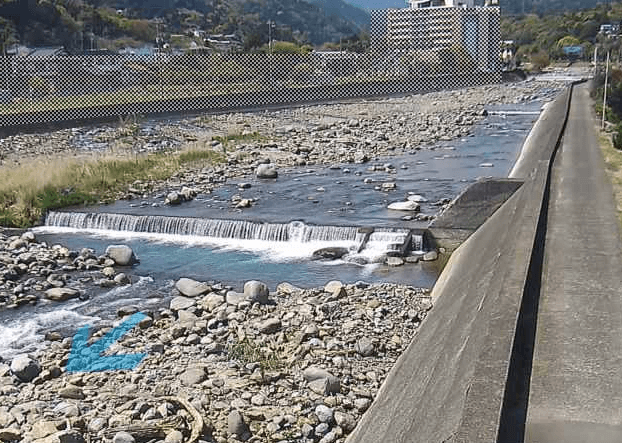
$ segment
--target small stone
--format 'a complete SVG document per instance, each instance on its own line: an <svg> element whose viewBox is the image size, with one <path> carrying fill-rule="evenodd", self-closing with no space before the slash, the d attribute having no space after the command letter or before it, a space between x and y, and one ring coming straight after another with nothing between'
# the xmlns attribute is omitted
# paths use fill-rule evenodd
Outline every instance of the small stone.
<svg viewBox="0 0 622 443"><path fill-rule="evenodd" d="M36 360L32 359L25 355L21 355L16 357L12 360L10 368L12 373L21 381L26 383L31 381L39 375L41 371L41 368L39 364Z"/></svg>
<svg viewBox="0 0 622 443"><path fill-rule="evenodd" d="M112 443L135 443L135 438L129 433L124 431L120 431L115 434L113 438Z"/></svg>
<svg viewBox="0 0 622 443"><path fill-rule="evenodd" d="M203 368L189 368L180 375L179 378L182 384L186 386L195 386L201 383L207 379L207 371Z"/></svg>
<svg viewBox="0 0 622 443"><path fill-rule="evenodd" d="M98 417L91 420L88 425L88 431L92 432L93 433L97 433L105 428L108 424L108 422L106 418L100 417Z"/></svg>
<svg viewBox="0 0 622 443"><path fill-rule="evenodd" d="M131 283L130 278L124 273L119 273L113 279L116 284L121 285L126 285Z"/></svg>
<svg viewBox="0 0 622 443"><path fill-rule="evenodd" d="M245 441L251 438L251 434L248 425L246 424L242 415L238 410L234 410L229 413L227 421L228 426L227 427L228 435L231 436L235 435L238 440Z"/></svg>
<svg viewBox="0 0 622 443"><path fill-rule="evenodd" d="M205 283L196 281L188 278L181 278L176 282L175 286L178 291L183 295L189 297L197 297L201 295L205 294L211 291L211 287Z"/></svg>
<svg viewBox="0 0 622 443"><path fill-rule="evenodd" d="M355 349L357 353L364 357L368 357L374 355L375 351L373 344L367 337L363 337L356 342Z"/></svg>
<svg viewBox="0 0 622 443"><path fill-rule="evenodd" d="M349 432L353 430L356 425L356 421L355 417L350 414L339 411L335 411L334 416L336 424L342 428L345 432Z"/></svg>
<svg viewBox="0 0 622 443"><path fill-rule="evenodd" d="M181 296L177 296L172 299L169 306L172 311L176 311L185 310L195 305L195 300L191 298Z"/></svg>
<svg viewBox="0 0 622 443"><path fill-rule="evenodd" d="M333 430L332 430L327 433L324 436L318 443L334 443L339 437L338 433Z"/></svg>
<svg viewBox="0 0 622 443"><path fill-rule="evenodd" d="M269 318L258 325L259 331L264 334L272 334L280 330L281 326L281 321L276 318Z"/></svg>
<svg viewBox="0 0 622 443"><path fill-rule="evenodd" d="M63 398L67 398L72 399L81 400L85 398L85 396L81 388L71 385L69 385L64 388L62 388L59 392L59 396Z"/></svg>
<svg viewBox="0 0 622 443"><path fill-rule="evenodd" d="M183 435L180 431L176 430L171 430L166 436L164 440L165 443L182 443L184 439Z"/></svg>
<svg viewBox="0 0 622 443"><path fill-rule="evenodd" d="M419 203L412 201L407 201L403 202L396 202L389 204L387 208L391 210L406 211L419 211L420 207Z"/></svg>
<svg viewBox="0 0 622 443"><path fill-rule="evenodd" d="M53 421L38 421L33 424L30 434L31 438L36 439L40 439L56 433L58 429Z"/></svg>
<svg viewBox="0 0 622 443"><path fill-rule="evenodd" d="M353 403L358 412L361 413L365 412L368 409L372 402L371 399L367 398L356 398Z"/></svg>
<svg viewBox="0 0 622 443"><path fill-rule="evenodd" d="M257 167L256 171L256 175L258 178L267 179L273 179L278 177L278 173L274 165L268 164L261 164Z"/></svg>
<svg viewBox="0 0 622 443"><path fill-rule="evenodd" d="M199 302L200 307L210 312L222 305L225 301L225 298L221 295L214 293L210 293L201 299Z"/></svg>
<svg viewBox="0 0 622 443"><path fill-rule="evenodd" d="M326 423L319 423L315 428L315 430L314 431L317 436L322 436L328 433L330 429L330 426Z"/></svg>
<svg viewBox="0 0 622 443"><path fill-rule="evenodd" d="M256 406L262 406L264 405L266 401L266 397L264 395L260 394L257 394L252 397L251 398L251 404L255 405Z"/></svg>
<svg viewBox="0 0 622 443"><path fill-rule="evenodd" d="M293 285L287 282L283 282L279 284L278 284L276 288L277 293L283 294L286 295L292 295L292 294L301 290L300 288Z"/></svg>
<svg viewBox="0 0 622 443"><path fill-rule="evenodd" d="M329 424L333 422L334 416L334 410L324 405L318 405L315 409L315 413L318 418L320 422Z"/></svg>
<svg viewBox="0 0 622 443"><path fill-rule="evenodd" d="M22 435L20 430L16 428L2 428L4 429L0 429L0 440L4 442L11 442L18 441L22 440Z"/></svg>
<svg viewBox="0 0 622 443"><path fill-rule="evenodd" d="M433 250L434 251L429 251L424 254L422 258L423 261L433 261L437 259L438 258L438 254L437 252Z"/></svg>
<svg viewBox="0 0 622 443"><path fill-rule="evenodd" d="M319 329L317 325L315 324L312 324L308 325L304 328L301 340L304 341L308 340L310 338L314 338L319 336Z"/></svg>
<svg viewBox="0 0 622 443"><path fill-rule="evenodd" d="M342 282L338 281L334 280L336 281L331 281L326 284L324 288L324 291L329 293L333 295L335 297L343 297L347 295L347 293L345 287Z"/></svg>
<svg viewBox="0 0 622 443"><path fill-rule="evenodd" d="M307 423L304 423L301 429L301 432L304 438L309 439L313 438L314 434L314 427Z"/></svg>
<svg viewBox="0 0 622 443"><path fill-rule="evenodd" d="M404 264L404 260L400 257L387 257L386 259L386 263L388 266L395 267L401 266Z"/></svg>
<svg viewBox="0 0 622 443"><path fill-rule="evenodd" d="M244 294L233 291L228 291L226 295L226 302L231 305L236 306L237 306L246 301L246 298Z"/></svg>
<svg viewBox="0 0 622 443"><path fill-rule="evenodd" d="M395 182L386 182L381 184L381 189L385 191L393 190L397 189L395 188L397 187Z"/></svg>
<svg viewBox="0 0 622 443"><path fill-rule="evenodd" d="M61 402L54 407L53 412L58 415L66 417L76 417L80 415L80 411L77 405L73 403L69 402Z"/></svg>
<svg viewBox="0 0 622 443"><path fill-rule="evenodd" d="M340 393L340 379L329 372L323 369L313 366L311 366L303 371L303 377L308 383L311 390L321 395L327 395L333 393Z"/></svg>

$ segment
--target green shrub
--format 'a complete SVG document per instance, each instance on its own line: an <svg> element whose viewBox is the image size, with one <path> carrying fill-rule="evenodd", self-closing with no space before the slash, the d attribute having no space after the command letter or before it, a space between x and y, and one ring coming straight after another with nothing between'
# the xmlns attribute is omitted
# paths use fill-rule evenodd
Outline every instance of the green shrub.
<svg viewBox="0 0 622 443"><path fill-rule="evenodd" d="M616 149L621 150L622 150L622 123L621 123L617 125L616 125L614 134L613 135L613 144Z"/></svg>

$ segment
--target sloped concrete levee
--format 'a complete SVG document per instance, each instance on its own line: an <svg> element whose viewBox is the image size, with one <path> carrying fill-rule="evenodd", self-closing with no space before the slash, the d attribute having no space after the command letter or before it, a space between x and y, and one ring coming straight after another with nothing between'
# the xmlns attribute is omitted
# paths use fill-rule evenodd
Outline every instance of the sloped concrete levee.
<svg viewBox="0 0 622 443"><path fill-rule="evenodd" d="M571 98L571 86L547 107L526 143L512 178L524 180L524 184L474 233L453 253L432 292L435 306L411 344L396 363L371 407L348 439L348 443L407 442L412 443L471 442L475 443L503 441L500 436L512 435L512 441L522 441L526 414L525 367L530 368L533 343L533 321L534 301L538 298L542 232L546 227L550 166L564 129Z"/></svg>

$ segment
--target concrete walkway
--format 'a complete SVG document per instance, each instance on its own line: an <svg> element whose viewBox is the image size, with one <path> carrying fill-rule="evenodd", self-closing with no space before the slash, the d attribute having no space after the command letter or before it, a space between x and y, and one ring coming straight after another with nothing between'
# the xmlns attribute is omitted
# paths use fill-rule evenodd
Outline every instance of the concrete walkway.
<svg viewBox="0 0 622 443"><path fill-rule="evenodd" d="M611 185L606 177L587 86L582 85L575 88L567 128L553 167L550 202L536 340L531 380L525 441L531 443L599 443L622 442L622 249Z"/></svg>

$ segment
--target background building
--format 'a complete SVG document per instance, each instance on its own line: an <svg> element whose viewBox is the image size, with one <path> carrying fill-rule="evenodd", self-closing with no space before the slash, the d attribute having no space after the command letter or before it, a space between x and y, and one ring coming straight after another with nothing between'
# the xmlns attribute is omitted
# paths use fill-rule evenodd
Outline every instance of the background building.
<svg viewBox="0 0 622 443"><path fill-rule="evenodd" d="M394 60L405 60L414 69L419 62L423 71L436 64L436 70L446 71L451 70L477 70L481 72L496 72L500 70L500 12L498 6L492 6L492 1L487 1L484 6L474 6L474 0L410 0L410 8L392 9L372 11L370 28L372 51Z"/></svg>

